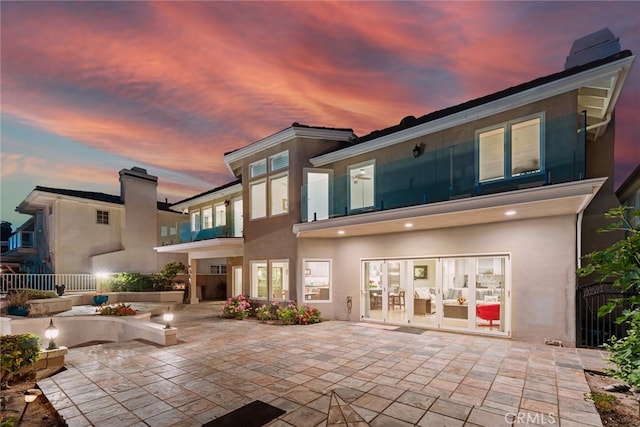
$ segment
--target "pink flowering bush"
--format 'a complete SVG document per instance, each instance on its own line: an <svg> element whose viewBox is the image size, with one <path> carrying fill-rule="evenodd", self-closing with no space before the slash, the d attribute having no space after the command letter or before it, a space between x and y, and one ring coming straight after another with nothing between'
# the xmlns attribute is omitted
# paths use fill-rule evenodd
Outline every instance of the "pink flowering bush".
<svg viewBox="0 0 640 427"><path fill-rule="evenodd" d="M299 324L304 325L312 324L316 323L320 323L322 320L320 311L316 308L309 307L309 306L305 304L298 307L297 319Z"/></svg>
<svg viewBox="0 0 640 427"><path fill-rule="evenodd" d="M263 305L255 309L255 317L259 320L265 322L270 320L274 320L278 318L277 312L280 308L280 306L277 302L273 302L269 305Z"/></svg>
<svg viewBox="0 0 640 427"><path fill-rule="evenodd" d="M239 295L234 297L230 297L223 305L223 310L222 317L237 319L241 320L246 318L249 314L251 307L249 300L243 295Z"/></svg>

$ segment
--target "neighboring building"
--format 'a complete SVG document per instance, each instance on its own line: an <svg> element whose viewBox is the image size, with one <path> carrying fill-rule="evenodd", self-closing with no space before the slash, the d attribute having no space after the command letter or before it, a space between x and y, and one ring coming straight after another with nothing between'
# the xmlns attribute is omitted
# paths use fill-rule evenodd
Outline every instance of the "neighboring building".
<svg viewBox="0 0 640 427"><path fill-rule="evenodd" d="M192 272L191 302L197 302L196 287L200 279L200 263L226 265L227 295L242 293L262 302L292 299L318 307L326 318L359 320L483 334L540 342L546 338L558 339L570 346L576 344L576 269L581 255L609 245L616 236L595 233L603 221L603 213L618 203L613 190L614 108L635 56L620 49L608 29L579 40L572 49L581 57L568 59L569 69L417 118L408 116L397 125L358 138L349 130L294 125L224 156L224 162L234 176L242 181L233 197L242 198L244 242L221 237L155 248L162 253L188 253ZM180 202L180 209L188 213L205 229L203 207L208 211L232 196L209 194Z"/></svg>
<svg viewBox="0 0 640 427"><path fill-rule="evenodd" d="M168 203L157 202L157 177L147 174L145 169L135 167L119 171L121 190L120 196L101 193L44 187L38 186L21 202L15 211L33 216L11 235L9 255L20 256L22 273L73 273L132 272L150 273L157 272L169 261L186 261L186 256L159 254L152 248L171 238L177 241L177 229L184 216L170 209ZM167 230L167 236L160 236L160 230Z"/></svg>
<svg viewBox="0 0 640 427"><path fill-rule="evenodd" d="M625 180L616 191L616 193L621 205L632 207L635 210L640 209L640 164L635 169ZM640 226L640 217L635 217L633 225L636 226Z"/></svg>

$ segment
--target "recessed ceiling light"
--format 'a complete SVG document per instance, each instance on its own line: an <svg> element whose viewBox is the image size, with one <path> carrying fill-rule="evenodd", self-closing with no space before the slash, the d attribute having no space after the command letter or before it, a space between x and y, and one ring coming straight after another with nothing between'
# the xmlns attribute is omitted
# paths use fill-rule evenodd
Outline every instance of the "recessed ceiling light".
<svg viewBox="0 0 640 427"><path fill-rule="evenodd" d="M516 211L514 210L509 210L505 212L505 215L510 216L512 216L516 214Z"/></svg>
<svg viewBox="0 0 640 427"><path fill-rule="evenodd" d="M403 225L407 228L409 228L413 227L413 223L406 223Z"/></svg>
<svg viewBox="0 0 640 427"><path fill-rule="evenodd" d="M344 230L340 230L339 229L338 234L341 235L345 234L345 231Z"/></svg>

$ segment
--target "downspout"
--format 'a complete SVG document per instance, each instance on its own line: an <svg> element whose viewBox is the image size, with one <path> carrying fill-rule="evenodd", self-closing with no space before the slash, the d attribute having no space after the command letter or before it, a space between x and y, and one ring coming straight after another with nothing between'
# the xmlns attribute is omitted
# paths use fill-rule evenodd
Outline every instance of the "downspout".
<svg viewBox="0 0 640 427"><path fill-rule="evenodd" d="M611 113L607 113L605 120L602 121L588 126L583 129L578 129L578 133L584 131L585 135L585 141L586 139L586 132L595 129L608 125L611 120L612 116ZM597 136L597 132L595 137L594 135L594 141L598 135ZM585 125L586 123L586 116L585 118ZM586 113L586 109L585 111L582 113Z"/></svg>
<svg viewBox="0 0 640 427"><path fill-rule="evenodd" d="M578 213L577 222L577 231L576 229L577 235L576 241L577 261L577 268L581 268L581 238L582 222L583 218L584 210L582 210Z"/></svg>

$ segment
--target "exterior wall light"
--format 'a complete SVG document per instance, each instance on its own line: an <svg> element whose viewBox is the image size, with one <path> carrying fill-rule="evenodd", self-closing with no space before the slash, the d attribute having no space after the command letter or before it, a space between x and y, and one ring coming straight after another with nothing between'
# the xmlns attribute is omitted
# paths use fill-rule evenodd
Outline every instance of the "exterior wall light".
<svg viewBox="0 0 640 427"><path fill-rule="evenodd" d="M58 348L56 345L54 340L58 337L59 333L59 328L57 327L53 324L53 320L51 318L49 326L45 329L45 336L49 341L49 345L46 350L53 350Z"/></svg>
<svg viewBox="0 0 640 427"><path fill-rule="evenodd" d="M422 151L421 147L417 144L416 144L413 149L412 152L414 158L415 158L419 157L422 152Z"/></svg>
<svg viewBox="0 0 640 427"><path fill-rule="evenodd" d="M174 316L172 312L171 313L170 308L169 306L167 310L163 315L163 319L166 323L165 329L170 329L171 327L170 322L173 320Z"/></svg>

